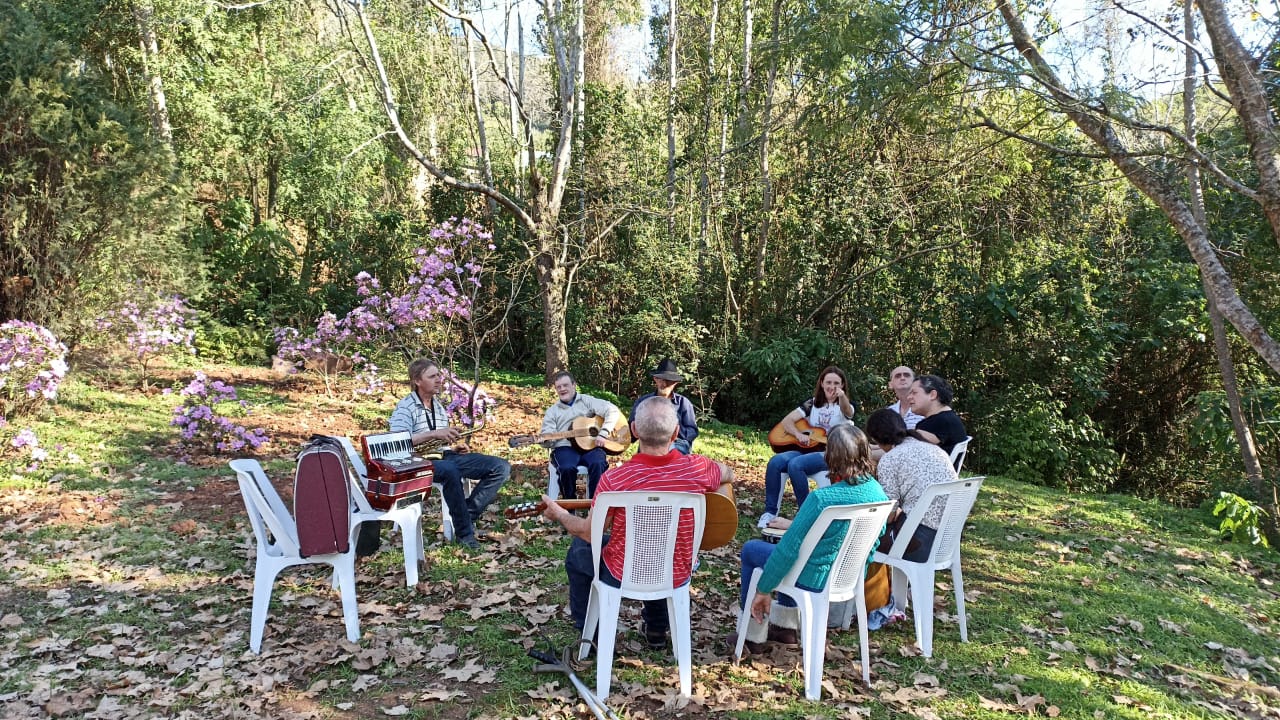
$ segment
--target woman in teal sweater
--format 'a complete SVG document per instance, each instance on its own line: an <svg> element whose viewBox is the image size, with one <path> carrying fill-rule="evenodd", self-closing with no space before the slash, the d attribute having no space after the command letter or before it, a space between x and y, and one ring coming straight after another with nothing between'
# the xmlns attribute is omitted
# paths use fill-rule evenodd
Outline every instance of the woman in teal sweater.
<svg viewBox="0 0 1280 720"><path fill-rule="evenodd" d="M760 540L751 540L744 544L741 554L741 575L740 608L746 608L749 581L756 567L764 568L755 595L749 604L754 621L749 628L747 640L753 644L763 641L767 632L768 639L781 642L795 642L795 632L769 631L765 619L771 608L773 591L796 561L805 536L825 508L834 505L861 504L889 500L872 473L874 463L871 458L869 441L863 432L850 424L834 427L829 434L825 457L830 474L831 484L812 493L800 508L794 520L775 518L769 526L787 531L776 545ZM848 521L838 521L831 524L814 550L797 580L797 585L817 590L824 586L849 525ZM779 605L794 609L795 601L784 594L779 596Z"/></svg>

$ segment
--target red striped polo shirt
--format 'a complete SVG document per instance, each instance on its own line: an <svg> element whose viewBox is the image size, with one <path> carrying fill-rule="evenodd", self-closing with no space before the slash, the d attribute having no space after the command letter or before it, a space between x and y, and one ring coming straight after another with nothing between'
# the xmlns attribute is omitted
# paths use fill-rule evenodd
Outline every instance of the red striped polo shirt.
<svg viewBox="0 0 1280 720"><path fill-rule="evenodd" d="M604 473L597 487L596 493L620 491L661 491L706 493L718 489L722 481L718 464L700 455L683 455L674 449L662 456L638 453L625 463ZM694 526L692 512L687 510L682 512L682 521L677 533L676 551L674 558L674 581L676 588L689 580L692 559ZM613 518L610 533L610 542L602 549L602 557L609 571L617 578L622 578L625 555L626 525L625 512L615 512Z"/></svg>

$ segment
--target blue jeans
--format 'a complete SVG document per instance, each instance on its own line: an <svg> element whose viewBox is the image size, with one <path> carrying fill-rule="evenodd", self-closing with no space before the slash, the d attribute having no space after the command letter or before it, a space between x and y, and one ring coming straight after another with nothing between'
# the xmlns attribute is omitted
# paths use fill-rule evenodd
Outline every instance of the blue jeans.
<svg viewBox="0 0 1280 720"><path fill-rule="evenodd" d="M494 501L500 489L509 478L511 467L507 461L493 456L477 453L460 453L445 451L443 458L433 462L434 482L440 485L446 506L453 521L455 540L460 541L474 537L474 524L486 507ZM463 477L478 482L468 498L464 493Z"/></svg>
<svg viewBox="0 0 1280 720"><path fill-rule="evenodd" d="M588 498L593 497L600 477L608 468L608 462L604 449L597 447L585 452L574 445L554 447L551 453L551 461L557 472L561 499L576 499L577 467L584 464L588 471Z"/></svg>
<svg viewBox="0 0 1280 720"><path fill-rule="evenodd" d="M687 455L691 454L691 449L692 441L688 441L681 439L677 439L672 442L671 447L677 450L683 455Z"/></svg>
<svg viewBox="0 0 1280 720"><path fill-rule="evenodd" d="M779 515L783 490L782 475L785 471L790 480L798 508L804 502L809 492L808 475L828 469L823 452L802 453L798 451L788 451L775 454L769 461L766 468L765 482L766 488L764 511Z"/></svg>
<svg viewBox="0 0 1280 720"><path fill-rule="evenodd" d="M741 570L740 607L748 610L748 593L750 580L755 569L764 567L777 545L759 539L751 539L744 544L740 554ZM777 596L779 604L788 607L794 607L797 603L790 597L781 593Z"/></svg>
<svg viewBox="0 0 1280 720"><path fill-rule="evenodd" d="M569 604L574 624L579 632L583 629L588 608L592 582L594 578L591 544L577 537L573 537L565 557L565 567L568 580ZM669 631L669 619L666 599L643 601L642 617L650 634ZM620 581L611 574L602 557L599 570L601 581L613 587L620 587ZM610 541L607 535L603 541L604 546Z"/></svg>

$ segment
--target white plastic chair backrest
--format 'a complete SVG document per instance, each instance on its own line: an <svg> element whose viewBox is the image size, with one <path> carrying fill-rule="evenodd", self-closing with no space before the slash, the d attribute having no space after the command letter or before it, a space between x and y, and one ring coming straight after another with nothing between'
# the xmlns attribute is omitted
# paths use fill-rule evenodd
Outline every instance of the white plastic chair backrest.
<svg viewBox="0 0 1280 720"><path fill-rule="evenodd" d="M594 566L598 577L602 547L600 540L612 526L612 521L607 523L610 509L626 514L625 558L620 587L638 592L659 592L674 589L674 559L681 512L688 509L693 515L694 528L691 561L691 570L697 563L697 557L705 526L705 497L702 493L673 492L627 491L597 493L591 513L592 525L591 531Z"/></svg>
<svg viewBox="0 0 1280 720"><path fill-rule="evenodd" d="M876 542L882 534L886 523L897 501L889 500L883 502L844 506L851 509L848 528L842 545L833 565L828 582L828 594L831 602L843 601L854 597L859 583L867 567L867 561Z"/></svg>
<svg viewBox="0 0 1280 720"><path fill-rule="evenodd" d="M901 528L889 556L896 559L902 558L912 537L935 498L941 498L945 505L933 543L929 562L937 566L949 566L959 550L960 540L965 523L986 476L976 476L932 485L924 491Z"/></svg>
<svg viewBox="0 0 1280 720"><path fill-rule="evenodd" d="M800 575L808 564L813 553L833 523L844 522L846 527L841 545L827 579L827 588L834 601L836 589L840 590L841 600L853 597L856 586L863 570L873 542L880 534L895 502L891 500L876 503L836 505L825 507L803 538L796 560L781 580L778 586L794 586ZM853 557L860 546L863 550L858 558Z"/></svg>
<svg viewBox="0 0 1280 720"><path fill-rule="evenodd" d="M958 476L963 464L966 455L969 444L972 440L972 436L966 436L965 440L958 443L954 446L949 456L952 464Z"/></svg>
<svg viewBox="0 0 1280 720"><path fill-rule="evenodd" d="M351 496L356 506L357 511L361 513L381 514L382 511L376 510L368 502L363 485L363 478L367 477L367 468L361 455L356 449L350 439L344 436L339 436L338 440L345 450L351 467L355 475L349 473L352 486Z"/></svg>
<svg viewBox="0 0 1280 720"><path fill-rule="evenodd" d="M295 521L265 474L258 461L251 459L238 459L230 462L230 466L235 471L251 522L260 547L287 556L299 556L300 552Z"/></svg>

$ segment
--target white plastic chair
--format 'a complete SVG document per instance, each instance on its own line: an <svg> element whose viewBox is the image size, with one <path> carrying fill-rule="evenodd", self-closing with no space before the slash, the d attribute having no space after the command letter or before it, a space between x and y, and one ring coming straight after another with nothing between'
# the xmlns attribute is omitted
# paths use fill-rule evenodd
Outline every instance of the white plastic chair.
<svg viewBox="0 0 1280 720"><path fill-rule="evenodd" d="M817 488L829 487L831 483L828 470L823 470L808 476L808 479L814 483Z"/></svg>
<svg viewBox="0 0 1280 720"><path fill-rule="evenodd" d="M924 657L931 657L932 653L935 572L948 570L952 572L961 640L967 642L967 621L961 565L960 542L964 526L985 477L977 476L931 485L926 489L908 516L889 552L876 552L874 560L892 567L892 596L898 610L905 610L909 589L917 642ZM946 504L934 539L929 562L919 563L904 560L903 556L913 535L936 497Z"/></svg>
<svg viewBox="0 0 1280 720"><path fill-rule="evenodd" d="M614 645L621 599L654 600L665 598L672 631L672 642L679 669L681 697L689 697L692 688L691 667L690 582L674 588L674 562L677 534L683 509L692 510L694 526L690 572L695 568L706 521L705 497L700 493L631 491L598 493L591 515L592 556L595 574L583 631L579 659L585 659L590 651L590 641L598 628L596 671L596 695L604 702L610 691ZM626 551L620 588L615 588L601 581L599 575L602 547L600 540L607 531L606 522L612 509L626 514Z"/></svg>
<svg viewBox="0 0 1280 720"><path fill-rule="evenodd" d="M348 552L301 557L295 520L264 473L258 461L250 459L237 459L229 463L235 472L257 542L251 626L250 648L259 654L275 579L281 570L290 566L308 564L327 564L333 567L335 583L341 595L347 639L355 643L360 636L357 602L355 588L355 553L358 522L353 516Z"/></svg>
<svg viewBox="0 0 1280 720"><path fill-rule="evenodd" d="M806 699L819 700L825 656L828 613L830 604L854 599L858 621L863 683L870 686L869 642L864 581L868 558L896 503L892 500L884 502L830 506L824 509L804 537L796 560L775 590L794 598L799 609ZM797 587L796 582L831 523L846 520L849 525L823 589L815 591ZM740 660L751 614L749 605L741 611L738 624L735 658ZM749 602L754 598L763 569L757 568L750 579L747 596Z"/></svg>
<svg viewBox="0 0 1280 720"><path fill-rule="evenodd" d="M398 528L403 538L404 550L404 562L407 587L412 588L416 586L419 578L419 565L425 559L421 527L422 503L414 503L403 507L386 510L375 509L369 503L364 491L363 482L367 475L367 468L361 456L348 437L338 437L346 452L350 463L357 476L351 478L353 500L361 520L374 522L387 521L393 522ZM447 527L451 532L452 528L451 522Z"/></svg>
<svg viewBox="0 0 1280 720"><path fill-rule="evenodd" d="M972 440L972 436L966 436L965 440L958 443L954 446L950 454L950 459L956 471L958 476L961 469L966 455L969 444Z"/></svg>
<svg viewBox="0 0 1280 720"><path fill-rule="evenodd" d="M547 495L553 499L559 499L559 488L558 473L554 463L550 463L548 473L549 477ZM584 466L580 465L577 469L577 477L585 480L588 476L588 469Z"/></svg>

